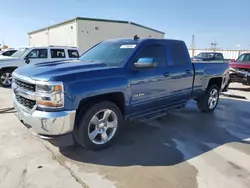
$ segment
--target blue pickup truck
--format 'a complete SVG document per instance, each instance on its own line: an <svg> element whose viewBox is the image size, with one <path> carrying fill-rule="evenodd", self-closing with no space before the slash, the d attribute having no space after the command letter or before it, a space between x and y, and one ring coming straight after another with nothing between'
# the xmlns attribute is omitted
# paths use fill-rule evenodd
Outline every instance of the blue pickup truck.
<svg viewBox="0 0 250 188"><path fill-rule="evenodd" d="M123 125L122 120L134 120L145 121L165 115L169 112L185 107L188 100L192 99L197 101L197 105L201 112L209 113L214 111L219 101L219 93L225 84L229 68L228 63L192 63L186 46L183 41L162 39L115 39L101 42L90 49L77 60L61 61L35 64L16 69L13 74L14 81L12 87L14 92L13 99L18 118L35 134L41 138L55 141L57 144L66 145L77 143L89 150L99 150L108 146L115 140Z"/></svg>

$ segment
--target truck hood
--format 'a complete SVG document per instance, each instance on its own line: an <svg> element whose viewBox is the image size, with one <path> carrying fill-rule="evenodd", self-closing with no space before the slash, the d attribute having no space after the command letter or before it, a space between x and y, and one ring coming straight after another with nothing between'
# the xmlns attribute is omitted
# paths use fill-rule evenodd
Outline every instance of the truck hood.
<svg viewBox="0 0 250 188"><path fill-rule="evenodd" d="M4 55L4 58L0 58L0 70L1 68L10 67L17 67L21 65L22 61L22 60L18 58L14 58L10 57L12 58L6 57Z"/></svg>
<svg viewBox="0 0 250 188"><path fill-rule="evenodd" d="M105 70L114 68L116 67L111 67L102 62L92 62L77 60L70 60L66 61L46 62L42 63L34 64L19 68L15 71L15 73L28 77L29 77L35 80L46 81L68 81L72 80L81 79L84 77L97 77L102 75L98 74L95 74L95 72L99 72ZM87 73L83 75L82 73Z"/></svg>
<svg viewBox="0 0 250 188"><path fill-rule="evenodd" d="M232 68L235 68L248 69L250 70L250 62L239 63L235 62L236 63L231 63L228 65Z"/></svg>
<svg viewBox="0 0 250 188"><path fill-rule="evenodd" d="M21 60L21 59L13 57L5 56L0 55L0 64L1 62L10 61L16 61Z"/></svg>

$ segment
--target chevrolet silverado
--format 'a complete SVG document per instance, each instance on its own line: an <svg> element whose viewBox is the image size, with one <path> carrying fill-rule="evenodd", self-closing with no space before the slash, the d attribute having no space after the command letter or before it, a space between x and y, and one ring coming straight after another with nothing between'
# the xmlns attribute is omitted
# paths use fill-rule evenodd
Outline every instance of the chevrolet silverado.
<svg viewBox="0 0 250 188"><path fill-rule="evenodd" d="M30 65L16 69L13 74L14 81L12 85L14 104L19 119L33 133L43 139L51 139L60 144L70 145L76 143L90 150L98 150L109 146L119 134L124 120L130 120L147 121L167 114L168 112L183 108L189 100L194 99L201 112L210 113L214 111L218 103L220 90L225 86L229 68L228 63L192 63L184 41L164 39L114 39L101 42L96 45L83 54L78 60L59 61L50 63L41 63Z"/></svg>

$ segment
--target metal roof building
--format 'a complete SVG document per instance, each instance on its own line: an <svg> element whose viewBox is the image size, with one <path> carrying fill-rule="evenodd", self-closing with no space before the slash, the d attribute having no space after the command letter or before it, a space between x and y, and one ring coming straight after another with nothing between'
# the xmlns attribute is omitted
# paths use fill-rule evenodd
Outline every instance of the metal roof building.
<svg viewBox="0 0 250 188"><path fill-rule="evenodd" d="M79 48L82 52L88 49L94 45L99 42L107 39L118 38L132 38L135 34L142 38L150 38L148 37L157 38L164 38L164 32L160 31L147 27L132 22L126 21L114 20L102 19L90 18L76 17L76 18L44 28L34 31L28 33L29 37L29 45L50 45L71 46L75 46Z"/></svg>

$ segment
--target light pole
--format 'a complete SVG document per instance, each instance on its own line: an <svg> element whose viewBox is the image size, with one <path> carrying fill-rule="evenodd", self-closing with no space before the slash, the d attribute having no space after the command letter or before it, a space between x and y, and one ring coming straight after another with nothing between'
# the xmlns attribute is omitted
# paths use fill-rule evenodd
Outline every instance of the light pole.
<svg viewBox="0 0 250 188"><path fill-rule="evenodd" d="M236 45L238 52L238 57L240 54L240 44L238 44Z"/></svg>
<svg viewBox="0 0 250 188"><path fill-rule="evenodd" d="M238 52L240 49L240 44L238 44L236 45Z"/></svg>

